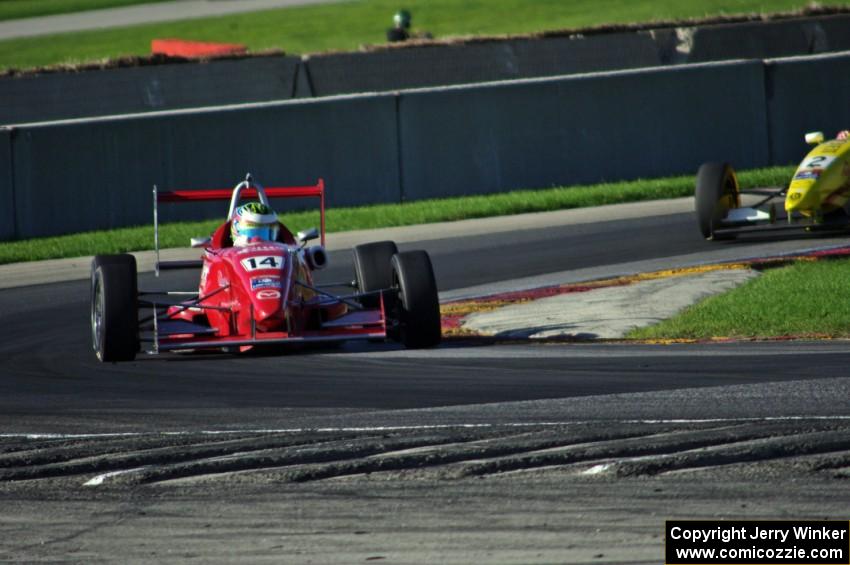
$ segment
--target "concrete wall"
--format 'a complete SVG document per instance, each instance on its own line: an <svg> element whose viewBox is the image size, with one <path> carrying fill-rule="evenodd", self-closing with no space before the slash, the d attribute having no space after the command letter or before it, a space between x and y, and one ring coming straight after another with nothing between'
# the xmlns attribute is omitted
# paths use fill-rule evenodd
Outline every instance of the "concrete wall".
<svg viewBox="0 0 850 565"><path fill-rule="evenodd" d="M516 189L695 172L702 161L730 159L741 167L763 166L768 163L762 65L758 60L540 80L483 87L458 88L406 93L401 94L400 111L404 196L411 199Z"/></svg>
<svg viewBox="0 0 850 565"><path fill-rule="evenodd" d="M316 56L305 59L304 64L309 74L313 96L322 96L352 92L372 92L568 74L615 69L657 66L660 62L655 41L649 35L630 33L573 39L565 37L539 39L493 41L451 45L437 45L418 48L401 48L363 53L344 53Z"/></svg>
<svg viewBox="0 0 850 565"><path fill-rule="evenodd" d="M803 138L806 132L822 130L828 137L843 129L850 129L850 52L841 54L823 55L770 61L766 63L767 77L766 87L768 110L768 119L771 136L770 150L773 162L779 164L798 163L808 150Z"/></svg>
<svg viewBox="0 0 850 565"><path fill-rule="evenodd" d="M700 62L739 58L755 58L778 57L810 53L811 42L807 28L800 21L754 22L706 26L694 29L693 45L688 57L688 62Z"/></svg>
<svg viewBox="0 0 850 565"><path fill-rule="evenodd" d="M694 27L691 39L692 45L687 58L688 62L713 61L740 58L773 58L840 50L850 48L850 15L837 15L764 22L752 22Z"/></svg>
<svg viewBox="0 0 850 565"><path fill-rule="evenodd" d="M250 171L261 184L311 184L323 176L330 187L328 204L334 206L399 200L395 99L391 96L341 98L322 102L270 103L207 111L162 113L120 118L82 120L21 127L16 133L14 151L14 176L18 238L30 237L139 224L151 223L151 188L154 183L163 188L223 188L234 185ZM226 213L226 202L201 205L165 205L161 211L162 221L190 217L215 217Z"/></svg>
<svg viewBox="0 0 850 565"><path fill-rule="evenodd" d="M180 63L68 73L64 72L27 76L0 77L0 124L11 124L184 108L288 99L294 97L296 72L299 61L297 57L270 56L194 63Z"/></svg>
<svg viewBox="0 0 850 565"><path fill-rule="evenodd" d="M814 34L816 39L814 43L815 52L839 51L850 50L850 15L816 18L813 23L816 27Z"/></svg>
<svg viewBox="0 0 850 565"><path fill-rule="evenodd" d="M11 134L13 166L2 161L9 152L9 133L0 133L0 203L14 201L17 238L150 223L152 184L167 188L221 188L233 185L249 171L265 184L305 184L326 178L330 206L355 205L644 177L693 173L703 161L724 160L742 169L798 161L807 150L801 140L803 132L821 128L829 135L850 125L850 53L764 61L734 61L406 91L394 94L349 96L104 118L24 125ZM223 202L199 207L172 205L162 209L163 220L222 215ZM8 213L0 237L9 239ZM14 190L10 198L8 175L12 169Z"/></svg>
<svg viewBox="0 0 850 565"><path fill-rule="evenodd" d="M0 240L12 239L15 235L15 211L14 190L11 159L12 154L11 139L11 130L0 128Z"/></svg>
<svg viewBox="0 0 850 565"><path fill-rule="evenodd" d="M95 116L333 95L345 93L382 92L405 89L648 67L663 65L749 58L766 58L850 49L850 14L761 22L754 22L610 33L584 36L497 40L310 56L306 58L273 56L68 73L51 73L34 76L0 77L0 124L22 123Z"/></svg>

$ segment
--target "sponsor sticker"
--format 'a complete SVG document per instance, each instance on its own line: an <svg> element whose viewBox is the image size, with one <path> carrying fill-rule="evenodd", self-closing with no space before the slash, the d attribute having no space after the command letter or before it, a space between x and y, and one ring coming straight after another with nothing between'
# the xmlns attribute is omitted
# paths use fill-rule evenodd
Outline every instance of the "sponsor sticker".
<svg viewBox="0 0 850 565"><path fill-rule="evenodd" d="M281 296L280 292L276 290L261 290L256 293L256 298L266 300L271 299L279 299Z"/></svg>
<svg viewBox="0 0 850 565"><path fill-rule="evenodd" d="M831 140L833 141L828 141L820 145L818 149L820 152L830 154L835 154L841 149L845 142L846 141L840 140Z"/></svg>
<svg viewBox="0 0 850 565"><path fill-rule="evenodd" d="M255 252L260 251L281 251L281 247L273 245L253 245L241 248L238 252L239 255L243 254Z"/></svg>
<svg viewBox="0 0 850 565"><path fill-rule="evenodd" d="M250 283L251 285L251 290L254 290L266 288L281 288L281 281L280 277L256 277L251 279Z"/></svg>
<svg viewBox="0 0 850 565"><path fill-rule="evenodd" d="M811 170L804 170L800 171L794 176L794 180L799 180L818 179L822 173L822 169L813 169Z"/></svg>

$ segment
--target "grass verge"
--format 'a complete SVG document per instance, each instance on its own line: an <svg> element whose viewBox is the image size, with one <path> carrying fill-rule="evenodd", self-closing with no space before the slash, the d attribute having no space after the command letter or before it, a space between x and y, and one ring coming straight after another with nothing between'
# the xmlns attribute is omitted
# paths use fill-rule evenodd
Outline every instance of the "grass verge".
<svg viewBox="0 0 850 565"><path fill-rule="evenodd" d="M343 231L418 224L573 208L587 207L618 203L672 198L692 195L694 178L690 175L657 179L629 181L583 186L563 187L444 199L427 200L401 204L388 204L360 207L329 209L326 216L328 231ZM151 225L2 243L0 247L0 264L152 249L153 230ZM160 229L160 247L185 247L190 237L211 233L222 220L218 218L206 221L163 224ZM793 172L793 167L774 167L739 172L739 180L743 188L784 185ZM294 232L304 228L318 225L318 211L281 214L281 220Z"/></svg>
<svg viewBox="0 0 850 565"><path fill-rule="evenodd" d="M62 63L73 63L149 53L151 39L175 37L191 40L231 42L245 44L252 50L281 49L290 53L311 53L329 50L353 50L364 44L383 44L393 13L400 8L397 0L363 0L340 2L172 22L0 41L0 68L26 68ZM640 22L759 12L769 13L804 8L810 3L806 0L610 0L534 0L406 0L404 6L413 13L413 30L427 30L437 38L453 36L531 33L545 30L572 29L605 24ZM833 0L831 4L843 6L850 4L850 0ZM60 5L66 0L55 0L55 4ZM28 4L17 0L10 4Z"/></svg>
<svg viewBox="0 0 850 565"><path fill-rule="evenodd" d="M850 302L844 299L850 292L850 259L822 261L800 261L785 267L766 270L762 275L729 292L711 297L686 309L675 317L650 327L634 330L626 336L630 339L705 339L713 337L752 338L771 338L788 336L803 337L850 337Z"/></svg>

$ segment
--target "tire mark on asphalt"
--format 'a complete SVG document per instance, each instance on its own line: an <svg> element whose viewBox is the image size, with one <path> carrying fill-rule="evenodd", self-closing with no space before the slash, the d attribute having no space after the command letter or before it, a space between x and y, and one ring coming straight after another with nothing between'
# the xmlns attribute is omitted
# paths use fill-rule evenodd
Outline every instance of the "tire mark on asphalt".
<svg viewBox="0 0 850 565"><path fill-rule="evenodd" d="M87 482L115 486L184 484L190 482L254 483L259 482L309 482L371 474L451 480L551 469L580 475L594 469L592 476L639 477L713 467L805 459L805 463L787 467L789 471L842 474L850 461L850 419L757 419L674 423L607 422L529 426L518 432L516 426L450 427L388 431L271 433L222 438L187 435L176 439L167 435L130 438L92 438L64 444L51 441L6 438L0 461L0 484L53 478L79 486Z"/></svg>

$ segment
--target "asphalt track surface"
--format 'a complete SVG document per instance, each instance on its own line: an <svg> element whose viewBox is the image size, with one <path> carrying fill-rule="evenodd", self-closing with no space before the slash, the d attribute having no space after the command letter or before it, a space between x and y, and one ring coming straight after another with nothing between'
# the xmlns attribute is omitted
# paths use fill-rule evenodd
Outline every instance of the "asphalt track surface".
<svg viewBox="0 0 850 565"><path fill-rule="evenodd" d="M747 343L662 346L603 344L562 345L449 343L433 351L405 351L393 345L369 344L322 350L239 356L221 354L141 356L133 364L97 364L89 346L87 281L75 281L0 291L0 502L0 559L87 562L98 559L305 562L479 562L508 563L659 562L663 543L659 535L665 518L736 517L847 519L850 467L848 343ZM755 256L778 245L757 238L719 245L701 241L688 213L655 217L407 244L402 249L425 247L432 255L443 296L557 272L606 273L642 262L657 265L696 255ZM333 267L322 273L325 281L348 280L352 274L347 251L332 252ZM189 272L156 281L144 274L139 286L170 285L191 289L198 274ZM842 238L785 239L783 249L847 243Z"/></svg>
<svg viewBox="0 0 850 565"><path fill-rule="evenodd" d="M635 366L630 356L611 357L600 348L600 356L542 355L535 359L500 355L498 363L488 361L490 348L465 344L447 345L445 351L404 353L395 345L348 346L337 350L277 355L236 357L221 354L141 356L133 364L99 365L90 352L87 280L0 291L0 374L4 375L0 398L0 429L6 432L68 432L66 425L74 425L79 432L166 431L204 422L211 430L282 425L280 409L379 410L474 404L738 383L764 379L753 366L736 358L711 357L695 368L690 356L669 356L667 349L623 347L662 360L663 371L653 362L640 378L634 378ZM715 248L695 235L690 215L672 215L623 221L427 242L423 244L432 256L442 294L456 289L553 272L586 269ZM193 289L198 272L166 273L158 281L150 274L141 275L140 288ZM320 281L344 281L353 278L349 251L331 252L331 268L321 273ZM784 380L805 374L812 361L803 359L771 370L772 379ZM99 409L119 402L119 413L104 422ZM735 245L742 256L758 253L759 242ZM88 429L85 414L92 413L97 430ZM263 407L263 415L239 412ZM401 246L402 250L424 246L410 242ZM181 407L172 413L162 413L165 406ZM828 363L819 367L835 377ZM214 413L221 404L229 405L221 414ZM560 350L586 350L575 345ZM685 382L680 378L682 373L691 373Z"/></svg>
<svg viewBox="0 0 850 565"><path fill-rule="evenodd" d="M335 0L178 0L169 2L142 4L122 7L12 20L0 22L0 40L74 32L189 19L218 16L247 12L314 4L333 2Z"/></svg>

